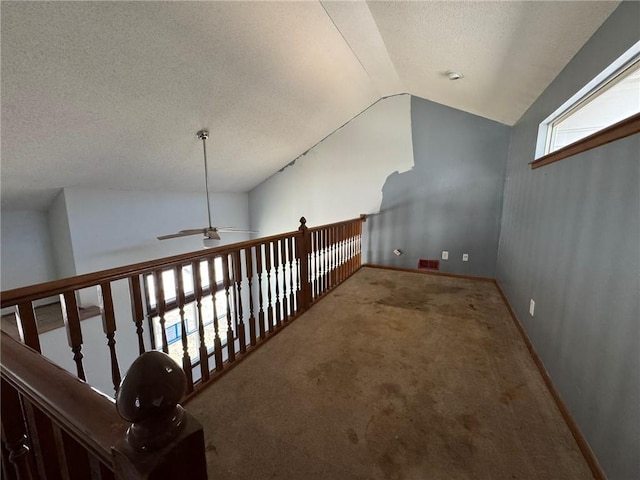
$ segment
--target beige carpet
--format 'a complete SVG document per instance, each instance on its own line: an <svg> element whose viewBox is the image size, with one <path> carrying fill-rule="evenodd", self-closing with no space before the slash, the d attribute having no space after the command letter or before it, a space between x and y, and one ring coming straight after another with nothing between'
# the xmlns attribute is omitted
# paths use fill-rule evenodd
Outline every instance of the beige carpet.
<svg viewBox="0 0 640 480"><path fill-rule="evenodd" d="M247 479L315 479L498 480L502 479L563 480L592 478L590 471L534 364L493 283L368 268L364 268L230 372L185 406L205 427L209 478L224 480Z"/></svg>

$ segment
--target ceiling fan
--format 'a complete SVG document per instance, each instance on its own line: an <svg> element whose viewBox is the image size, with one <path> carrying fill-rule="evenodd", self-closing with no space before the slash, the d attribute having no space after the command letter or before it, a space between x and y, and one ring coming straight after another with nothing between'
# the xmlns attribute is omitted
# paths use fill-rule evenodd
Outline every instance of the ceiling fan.
<svg viewBox="0 0 640 480"><path fill-rule="evenodd" d="M204 129L197 132L197 138L203 141L204 166L205 172L205 183L208 218L208 227L193 229L185 229L173 234L165 235L157 237L158 240L163 240L193 235L204 235L203 243L206 248L216 246L220 238L219 233L229 232L240 233L257 233L257 231L240 229L233 227L216 227L212 226L208 181L208 170L206 148L206 141L209 136L209 131Z"/></svg>

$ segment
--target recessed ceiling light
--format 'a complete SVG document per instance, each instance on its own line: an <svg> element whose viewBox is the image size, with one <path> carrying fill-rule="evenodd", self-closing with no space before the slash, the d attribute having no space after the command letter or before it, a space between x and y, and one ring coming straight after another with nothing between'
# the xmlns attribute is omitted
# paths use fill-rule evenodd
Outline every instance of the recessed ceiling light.
<svg viewBox="0 0 640 480"><path fill-rule="evenodd" d="M461 73L453 71L449 70L451 71L447 71L446 74L450 80L456 80L460 79L464 77Z"/></svg>

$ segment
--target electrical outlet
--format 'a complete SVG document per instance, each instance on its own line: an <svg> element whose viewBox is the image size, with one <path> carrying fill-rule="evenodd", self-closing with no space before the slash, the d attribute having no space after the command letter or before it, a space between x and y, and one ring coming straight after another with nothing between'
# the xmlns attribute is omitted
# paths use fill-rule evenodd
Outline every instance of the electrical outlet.
<svg viewBox="0 0 640 480"><path fill-rule="evenodd" d="M462 255L462 260L463 262L467 262L469 259L469 255L465 253L465 254Z"/></svg>
<svg viewBox="0 0 640 480"><path fill-rule="evenodd" d="M532 299L530 299L529 313L532 317L534 316L535 306L535 301Z"/></svg>
<svg viewBox="0 0 640 480"><path fill-rule="evenodd" d="M442 257L440 257L444 260L448 260L449 252L447 251L442 251Z"/></svg>

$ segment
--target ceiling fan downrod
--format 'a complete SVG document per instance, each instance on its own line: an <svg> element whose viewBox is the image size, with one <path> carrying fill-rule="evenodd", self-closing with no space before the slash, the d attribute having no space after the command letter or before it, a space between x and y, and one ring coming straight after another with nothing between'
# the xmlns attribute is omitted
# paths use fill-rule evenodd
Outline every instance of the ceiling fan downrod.
<svg viewBox="0 0 640 480"><path fill-rule="evenodd" d="M206 141L209 136L209 131L205 129L198 131L196 135L198 139L202 140L203 144L204 163L205 173L205 184L207 204L208 219L209 225L209 229L213 229L212 224L210 206L209 192L208 181L208 171L206 147Z"/></svg>

